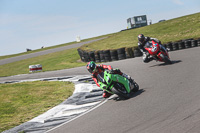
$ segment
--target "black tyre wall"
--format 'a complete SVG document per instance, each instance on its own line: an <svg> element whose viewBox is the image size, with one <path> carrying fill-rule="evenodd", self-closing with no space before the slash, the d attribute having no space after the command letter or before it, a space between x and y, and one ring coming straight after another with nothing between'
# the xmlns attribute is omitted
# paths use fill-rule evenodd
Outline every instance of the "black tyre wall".
<svg viewBox="0 0 200 133"><path fill-rule="evenodd" d="M104 54L102 49L100 52L99 50L100 58L101 62L105 62L105 59Z"/></svg>
<svg viewBox="0 0 200 133"><path fill-rule="evenodd" d="M95 62L101 62L100 57L99 51L96 51L94 52L95 56Z"/></svg>
<svg viewBox="0 0 200 133"><path fill-rule="evenodd" d="M86 62L91 61L100 62L104 62L120 60L124 59L129 58L139 57L143 55L141 51L140 51L138 47L128 47L126 48L121 48L113 50L107 50L89 51L91 52L84 51L79 48L77 50L80 57L81 61ZM191 39L181 40L177 42L173 42L173 43L170 42L166 44L163 44L164 47L170 49L170 51L174 51L176 50L188 48L200 46L200 38L194 41L192 37Z"/></svg>
<svg viewBox="0 0 200 133"><path fill-rule="evenodd" d="M200 39L197 40L197 45L200 46Z"/></svg>
<svg viewBox="0 0 200 133"><path fill-rule="evenodd" d="M127 58L133 58L134 56L134 55L133 51L131 47L127 47L129 48L125 48L126 59Z"/></svg>
<svg viewBox="0 0 200 133"><path fill-rule="evenodd" d="M191 43L192 48L193 47L197 47L198 46L197 41L198 40L192 40Z"/></svg>
<svg viewBox="0 0 200 133"><path fill-rule="evenodd" d="M185 49L185 47L184 42L180 41L182 42L178 42L179 49Z"/></svg>
<svg viewBox="0 0 200 133"><path fill-rule="evenodd" d="M110 50L104 50L103 53L104 54L105 62L107 62L111 61Z"/></svg>
<svg viewBox="0 0 200 133"><path fill-rule="evenodd" d="M84 62L89 62L90 61L88 53L85 51L83 51L83 56L82 57Z"/></svg>
<svg viewBox="0 0 200 133"><path fill-rule="evenodd" d="M179 43L176 42L172 43L172 47L174 51L177 50L179 50L178 44Z"/></svg>
<svg viewBox="0 0 200 133"><path fill-rule="evenodd" d="M119 48L121 49L117 49L118 58L119 60L126 59L125 48Z"/></svg>
<svg viewBox="0 0 200 133"><path fill-rule="evenodd" d="M83 61L82 54L83 56L82 51L81 49L77 49L78 53L80 57L81 61Z"/></svg>
<svg viewBox="0 0 200 133"><path fill-rule="evenodd" d="M168 49L170 49L170 51L173 51L172 43L168 43L166 44Z"/></svg>
<svg viewBox="0 0 200 133"><path fill-rule="evenodd" d="M118 57L117 50L110 50L111 60L114 61L118 60Z"/></svg>
<svg viewBox="0 0 200 133"><path fill-rule="evenodd" d="M143 55L143 53L138 49L140 48L134 48L134 52L133 50L134 54L134 57L139 57Z"/></svg>
<svg viewBox="0 0 200 133"><path fill-rule="evenodd" d="M185 48L191 48L191 40L186 40L185 43Z"/></svg>
<svg viewBox="0 0 200 133"><path fill-rule="evenodd" d="M88 52L89 57L89 61L94 61L95 63L95 56L94 51L90 51L92 52Z"/></svg>

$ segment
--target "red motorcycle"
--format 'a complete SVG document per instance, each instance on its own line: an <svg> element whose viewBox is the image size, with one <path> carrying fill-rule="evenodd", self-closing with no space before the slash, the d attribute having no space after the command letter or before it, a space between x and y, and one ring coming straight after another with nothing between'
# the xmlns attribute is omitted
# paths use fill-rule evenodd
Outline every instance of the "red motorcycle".
<svg viewBox="0 0 200 133"><path fill-rule="evenodd" d="M166 64L171 64L172 63L169 57L168 51L160 47L163 47L161 46L157 43L152 40L152 45L153 46L144 48L149 52L150 56L151 56L158 61L168 63Z"/></svg>

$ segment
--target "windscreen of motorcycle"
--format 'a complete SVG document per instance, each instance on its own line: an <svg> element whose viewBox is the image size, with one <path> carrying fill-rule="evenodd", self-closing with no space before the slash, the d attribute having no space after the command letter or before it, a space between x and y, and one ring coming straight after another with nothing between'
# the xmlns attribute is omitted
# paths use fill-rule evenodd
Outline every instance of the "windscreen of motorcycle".
<svg viewBox="0 0 200 133"><path fill-rule="evenodd" d="M154 52L157 50L157 44L155 44L155 47L154 45L151 51Z"/></svg>

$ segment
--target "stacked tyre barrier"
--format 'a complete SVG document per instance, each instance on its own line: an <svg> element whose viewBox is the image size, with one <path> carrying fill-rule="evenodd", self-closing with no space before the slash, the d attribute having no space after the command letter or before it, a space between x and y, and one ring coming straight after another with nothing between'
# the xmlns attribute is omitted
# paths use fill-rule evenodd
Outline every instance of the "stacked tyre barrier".
<svg viewBox="0 0 200 133"><path fill-rule="evenodd" d="M89 51L90 52L79 49L81 48L77 49L77 50L81 60L84 62L92 61L99 62L107 62L121 60L130 58L139 57L143 55L141 51L140 51L138 47L123 47L123 48L107 50L103 50ZM163 44L164 47L170 49L168 50L173 51L185 49L189 48L196 47L200 46L200 38L198 39L190 39L182 40L175 42L169 42L165 44Z"/></svg>
<svg viewBox="0 0 200 133"><path fill-rule="evenodd" d="M189 48L196 47L200 46L200 39L185 39L187 40L183 40L176 42L170 42L166 44L164 44L165 47L169 49L171 50L169 51L173 51L185 49Z"/></svg>

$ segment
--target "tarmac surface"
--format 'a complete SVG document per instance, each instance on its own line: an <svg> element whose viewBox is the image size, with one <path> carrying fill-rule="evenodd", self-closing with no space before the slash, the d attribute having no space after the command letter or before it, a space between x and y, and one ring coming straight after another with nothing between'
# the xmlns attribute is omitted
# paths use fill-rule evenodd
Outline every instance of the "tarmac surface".
<svg viewBox="0 0 200 133"><path fill-rule="evenodd" d="M166 65L160 62L153 61L147 64L142 63L142 58L135 58L113 62L107 63L105 64L110 64L114 67L117 67L134 78L136 82L140 85L140 91L127 100L118 100L112 99L107 101L107 102L96 109L70 122L57 127L49 131L48 133L61 133L65 132L74 133L112 133L179 133L199 133L200 129L200 64L200 47L199 47L171 52L170 55L173 65Z"/></svg>
<svg viewBox="0 0 200 133"><path fill-rule="evenodd" d="M134 58L112 62L104 63L105 64L110 65L114 68L120 68L121 71L131 76L140 86L140 90L127 100L118 100L114 98L109 100L97 108L82 116L74 120L58 126L48 131L48 133L61 133L65 132L74 133L90 133L88 132L97 133L103 132L130 133L198 133L200 130L200 69L200 46L195 48L192 48L170 52L170 57L173 63L170 65L163 64L165 63L153 61L146 64L142 62L142 57ZM48 72L44 72L32 74L20 75L9 77L4 77L0 78L0 82L22 80L34 78L54 77L76 75L89 74L84 65L84 67Z"/></svg>

